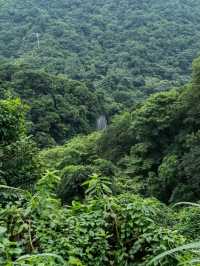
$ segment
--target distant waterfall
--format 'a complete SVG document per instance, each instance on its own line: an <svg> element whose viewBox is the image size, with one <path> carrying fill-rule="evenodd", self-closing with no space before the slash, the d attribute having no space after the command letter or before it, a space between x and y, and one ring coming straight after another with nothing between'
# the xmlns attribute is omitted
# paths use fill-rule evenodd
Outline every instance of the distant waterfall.
<svg viewBox="0 0 200 266"><path fill-rule="evenodd" d="M107 120L105 116L106 115L101 115L97 120L97 130L103 130L107 128Z"/></svg>

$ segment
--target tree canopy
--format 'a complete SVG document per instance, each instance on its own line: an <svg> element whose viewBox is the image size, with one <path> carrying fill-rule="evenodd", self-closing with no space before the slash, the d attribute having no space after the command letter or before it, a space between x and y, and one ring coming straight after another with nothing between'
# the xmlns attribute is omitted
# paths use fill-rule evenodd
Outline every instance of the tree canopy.
<svg viewBox="0 0 200 266"><path fill-rule="evenodd" d="M35 69L41 69L49 73L58 74L62 73L73 79L86 81L91 87L102 90L109 91L117 101L130 105L137 99L141 99L145 95L153 92L167 89L171 86L185 83L189 78L191 71L191 61L198 55L200 47L199 43L200 29L199 17L200 3L195 0L140 0L107 0L103 1L91 0L82 1L78 0L73 1L63 0L58 1L52 0L11 0L2 2L0 12L1 22L0 33L1 37L0 46L0 58L4 60L8 59L16 62L29 64Z"/></svg>
<svg viewBox="0 0 200 266"><path fill-rule="evenodd" d="M179 266L200 265L200 222L200 57L192 61L199 51L200 17L199 19L200 2L196 0L107 0L103 1L91 0L59 0L0 0L0 170L0 266ZM98 122L102 118L106 127L97 127Z"/></svg>

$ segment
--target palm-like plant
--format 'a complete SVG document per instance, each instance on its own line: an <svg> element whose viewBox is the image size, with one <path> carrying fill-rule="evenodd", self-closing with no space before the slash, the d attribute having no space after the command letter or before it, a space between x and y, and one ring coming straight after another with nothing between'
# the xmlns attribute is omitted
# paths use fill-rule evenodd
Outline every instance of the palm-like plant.
<svg viewBox="0 0 200 266"><path fill-rule="evenodd" d="M42 258L46 263L49 258L50 260L49 262L48 260L48 265L54 265L55 261L55 260L59 263L58 265L66 266L68 265L61 256L51 253L40 253L42 254L30 255L26 255L22 256L15 261L14 264L15 265L25 265L24 263L26 262L30 262L34 264L35 266L38 263L40 263ZM52 264L50 263L52 258ZM45 264L40 264L43 265Z"/></svg>
<svg viewBox="0 0 200 266"><path fill-rule="evenodd" d="M87 190L85 192L88 198L100 198L105 196L106 195L110 195L112 194L112 190L110 189L111 183L108 177L101 176L97 174L93 174L88 180L83 183L84 186L88 186Z"/></svg>

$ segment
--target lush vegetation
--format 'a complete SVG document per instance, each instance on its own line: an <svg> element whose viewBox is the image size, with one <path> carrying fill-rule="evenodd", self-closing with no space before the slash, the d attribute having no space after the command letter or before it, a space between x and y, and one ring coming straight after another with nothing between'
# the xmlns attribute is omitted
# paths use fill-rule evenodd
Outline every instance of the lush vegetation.
<svg viewBox="0 0 200 266"><path fill-rule="evenodd" d="M119 107L102 93L95 93L84 84L78 81L70 80L61 75L58 76L50 75L42 71L33 70L29 69L25 66L21 66L10 64L3 64L0 68L0 94L3 99L9 97L11 98L20 97L24 103L28 104L29 108L27 118L29 134L33 135L38 144L42 147L58 144L63 144L65 140L78 133L87 133L96 128L96 121L100 114L104 114L110 116L119 110Z"/></svg>
<svg viewBox="0 0 200 266"><path fill-rule="evenodd" d="M131 112L116 117L111 125L104 132L95 132L87 136L77 136L62 146L37 151L32 140L26 136L24 111L28 108L23 105L19 99L1 100L1 152L2 156L1 175L1 183L0 248L2 265L100 265L190 265L190 261L198 261L198 253L192 253L199 248L199 242L191 243L199 240L199 208L192 206L170 208L160 201L170 203L182 200L198 201L200 188L199 181L199 151L198 147L199 125L198 115L199 99L200 60L196 59L193 66L193 82L180 90L157 93L138 106ZM145 199L141 196L150 197Z"/></svg>
<svg viewBox="0 0 200 266"><path fill-rule="evenodd" d="M19 99L14 100L1 100L0 103L0 183L10 186L25 188L31 187L40 176L40 165L37 159L38 150L35 144L30 137L27 137L26 133L24 116L24 112L26 108Z"/></svg>
<svg viewBox="0 0 200 266"><path fill-rule="evenodd" d="M37 143L42 147L63 144L65 140L79 133L88 133L95 129L96 121L99 115L105 114L108 119L118 112L134 106L136 102L143 100L146 96L154 92L167 90L171 87L186 83L191 73L191 63L200 51L199 39L200 33L199 21L200 2L195 0L171 0L167 1L153 0L135 1L125 0L121 1L111 0L102 1L92 0L83 1L25 0L0 0L0 17L1 21L0 32L0 97L17 96L30 105L30 111L27 116L29 133L33 135Z"/></svg>
<svg viewBox="0 0 200 266"><path fill-rule="evenodd" d="M30 1L0 0L0 57L1 61L0 68L0 265L5 266L63 266L179 266L200 265L199 251L200 247L200 163L200 57L194 60L190 82L186 82L189 78L191 61L198 52L199 22L198 12L200 8L199 2L194 0L110 1L59 1L36 0ZM97 119L101 116L108 119L109 124L106 129L95 131Z"/></svg>
<svg viewBox="0 0 200 266"><path fill-rule="evenodd" d="M15 59L20 64L28 64L35 68L56 74L63 73L74 79L87 81L90 86L97 89L103 89L112 93L116 101L125 102L130 105L136 98L142 97L143 93L150 93L159 90L168 89L169 84L179 84L185 82L188 78L191 70L190 66L193 59L199 52L200 21L199 17L200 3L196 0L147 0L140 1L120 0L107 0L103 1L93 0L80 1L52 0L1 0L1 7L0 12L1 22L0 33L1 37L0 46L0 59Z"/></svg>
<svg viewBox="0 0 200 266"><path fill-rule="evenodd" d="M141 189L145 195L153 195L168 203L181 200L199 200L199 194L199 121L198 117L199 111L199 78L200 60L196 59L193 65L193 79L191 83L179 90L172 90L168 92L163 92L155 94L148 99L144 104L142 104L131 113L126 113L116 118L114 122L106 132L102 136L99 141L99 152L103 157L116 163L123 172L126 172L129 177L136 179L142 182Z"/></svg>

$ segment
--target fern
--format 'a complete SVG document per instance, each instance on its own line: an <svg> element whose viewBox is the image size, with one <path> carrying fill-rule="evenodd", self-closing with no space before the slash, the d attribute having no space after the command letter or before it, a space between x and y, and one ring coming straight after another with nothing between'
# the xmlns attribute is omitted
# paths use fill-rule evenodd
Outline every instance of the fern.
<svg viewBox="0 0 200 266"><path fill-rule="evenodd" d="M18 194L22 195L28 198L29 199L30 199L32 195L31 194L29 191L18 188L8 186L4 185L0 185L0 191L2 188L2 190L7 192L5 193L9 193L12 194L14 192Z"/></svg>
<svg viewBox="0 0 200 266"><path fill-rule="evenodd" d="M180 203L176 203L176 204L172 206L174 207L182 205L187 205L192 207L196 207L200 208L200 204L196 203L188 202L178 202Z"/></svg>

